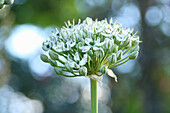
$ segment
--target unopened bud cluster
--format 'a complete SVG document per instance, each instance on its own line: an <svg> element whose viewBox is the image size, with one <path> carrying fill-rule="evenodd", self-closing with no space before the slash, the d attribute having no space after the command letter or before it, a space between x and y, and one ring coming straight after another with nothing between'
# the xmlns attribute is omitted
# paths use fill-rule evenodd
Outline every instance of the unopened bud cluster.
<svg viewBox="0 0 170 113"><path fill-rule="evenodd" d="M4 8L5 5L12 5L14 2L14 0L0 0L0 9Z"/></svg>
<svg viewBox="0 0 170 113"><path fill-rule="evenodd" d="M42 53L41 58L44 62L49 63L53 66L56 73L60 75L72 77L81 76L86 76L92 78L97 78L95 76L99 77L104 74L108 73L107 74L117 79L116 77L110 69L120 65L128 61L129 60L136 59L138 55L139 47L139 36L136 35L136 33L133 33L134 29L126 28L125 30L120 23L114 22L110 18L109 23L106 19L101 21L95 20L94 22L91 18L87 17L83 22L79 19L78 23L68 21L69 22L64 24L67 25L59 30L57 28L56 31L52 33L50 39L44 42L42 47L44 51L48 52L47 56ZM70 73L67 75L65 73L65 72Z"/></svg>

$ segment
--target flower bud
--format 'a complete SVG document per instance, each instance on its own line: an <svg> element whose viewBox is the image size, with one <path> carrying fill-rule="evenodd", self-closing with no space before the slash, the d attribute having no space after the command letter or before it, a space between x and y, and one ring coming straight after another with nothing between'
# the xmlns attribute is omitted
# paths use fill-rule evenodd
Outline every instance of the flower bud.
<svg viewBox="0 0 170 113"><path fill-rule="evenodd" d="M56 67L57 66L57 62L55 60L49 59L49 64L50 62L51 66Z"/></svg>
<svg viewBox="0 0 170 113"><path fill-rule="evenodd" d="M139 45L137 45L133 47L130 51L131 53L135 51L139 51Z"/></svg>
<svg viewBox="0 0 170 113"><path fill-rule="evenodd" d="M140 40L139 42L139 40L136 40L132 41L132 43L133 46L139 45Z"/></svg>
<svg viewBox="0 0 170 113"><path fill-rule="evenodd" d="M68 62L65 63L65 68L68 70L66 71L73 72L73 70Z"/></svg>
<svg viewBox="0 0 170 113"><path fill-rule="evenodd" d="M49 61L48 57L46 55L42 54L41 53L40 57L43 62L48 63Z"/></svg>
<svg viewBox="0 0 170 113"><path fill-rule="evenodd" d="M117 60L120 60L121 59L123 55L122 50L119 50L116 54Z"/></svg>
<svg viewBox="0 0 170 113"><path fill-rule="evenodd" d="M109 49L109 51L112 47L113 49L114 44L114 40L112 39L106 39L105 45L106 49Z"/></svg>
<svg viewBox="0 0 170 113"><path fill-rule="evenodd" d="M95 54L98 59L102 59L104 55L104 53L100 50L99 50L95 52Z"/></svg>
<svg viewBox="0 0 170 113"><path fill-rule="evenodd" d="M120 45L121 43L122 42L116 39L118 38L114 37L114 41L116 45Z"/></svg>
<svg viewBox="0 0 170 113"><path fill-rule="evenodd" d="M132 59L136 59L139 53L138 51L133 51L135 52L130 53L129 59L132 60Z"/></svg>
<svg viewBox="0 0 170 113"><path fill-rule="evenodd" d="M135 35L136 36L133 36L132 42L132 46L140 45L138 44L141 42L143 42L139 40L139 36Z"/></svg>
<svg viewBox="0 0 170 113"><path fill-rule="evenodd" d="M55 53L51 51L50 50L49 55L51 58L51 59L56 60L58 60L58 55Z"/></svg>
<svg viewBox="0 0 170 113"><path fill-rule="evenodd" d="M80 67L79 71L80 75L85 76L87 76L87 69L84 65L83 67Z"/></svg>
<svg viewBox="0 0 170 113"><path fill-rule="evenodd" d="M126 37L126 39L123 43L123 45L124 47L129 46L131 45L129 37Z"/></svg>
<svg viewBox="0 0 170 113"><path fill-rule="evenodd" d="M108 66L107 68L107 65L102 65L101 69L100 67L100 71L102 74L106 74Z"/></svg>
<svg viewBox="0 0 170 113"><path fill-rule="evenodd" d="M61 75L63 71L62 69L58 67L54 67L54 72L55 70L56 74Z"/></svg>
<svg viewBox="0 0 170 113"><path fill-rule="evenodd" d="M111 53L113 54L108 57L108 61L110 65L115 64L117 62L117 58L115 53Z"/></svg>
<svg viewBox="0 0 170 113"><path fill-rule="evenodd" d="M111 49L110 49L112 53L117 53L118 51L118 47L115 43Z"/></svg>

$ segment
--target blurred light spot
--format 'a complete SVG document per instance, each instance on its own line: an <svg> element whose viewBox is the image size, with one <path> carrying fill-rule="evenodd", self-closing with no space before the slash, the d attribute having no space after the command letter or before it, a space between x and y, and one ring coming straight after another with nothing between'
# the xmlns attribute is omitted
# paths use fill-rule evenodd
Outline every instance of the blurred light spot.
<svg viewBox="0 0 170 113"><path fill-rule="evenodd" d="M60 83L53 83L51 84L45 89L48 96L47 97L50 103L55 110L57 110L61 108L63 106L67 104L72 104L78 101L80 95L79 92L78 87L79 85L74 83L75 80L70 78L71 79L64 78L64 80L62 80L61 78ZM61 87L58 87L59 86Z"/></svg>
<svg viewBox="0 0 170 113"><path fill-rule="evenodd" d="M78 12L82 13L89 12L87 11L91 10L92 7L91 7L87 4L88 3L83 0L74 0L75 6Z"/></svg>
<svg viewBox="0 0 170 113"><path fill-rule="evenodd" d="M136 5L132 4L126 4L128 5L124 5L120 10L118 14L119 14L118 17L114 17L119 20L117 21L121 23L123 23L121 24L125 27L129 26L130 27L135 26L137 23L138 25L141 18L139 9Z"/></svg>
<svg viewBox="0 0 170 113"><path fill-rule="evenodd" d="M107 105L102 103L102 104L99 105L99 110L100 112L98 113L112 113L112 112L111 108L107 106Z"/></svg>
<svg viewBox="0 0 170 113"><path fill-rule="evenodd" d="M161 22L162 18L163 14L162 16L162 12L158 7L154 6L151 6L153 7L149 7L145 15L145 21L146 21L148 25L152 26L156 26Z"/></svg>
<svg viewBox="0 0 170 113"><path fill-rule="evenodd" d="M25 24L26 25L21 25L17 26L13 29L11 34L7 40L5 44L5 47L10 54L11 55L18 58L25 59L29 58L34 54L36 53L39 48L40 50L42 43L42 39L43 41L41 34L42 34L42 30L38 27L33 25Z"/></svg>
<svg viewBox="0 0 170 113"><path fill-rule="evenodd" d="M99 85L98 86L98 100L101 101L103 102L101 103L106 103L107 104L109 100L111 95L110 96L111 91L110 93L110 88L105 84L101 85L103 86ZM83 99L86 101L90 101L91 100L90 91L90 84L86 84L86 86L85 84L83 88L82 91L83 89L82 93Z"/></svg>
<svg viewBox="0 0 170 113"><path fill-rule="evenodd" d="M115 68L121 73L126 73L124 74L132 72L135 66L136 61L135 60L131 60L126 63Z"/></svg>
<svg viewBox="0 0 170 113"><path fill-rule="evenodd" d="M160 26L162 31L164 35L169 36L170 36L170 22L169 24L167 23L162 23L161 26Z"/></svg>
<svg viewBox="0 0 170 113"><path fill-rule="evenodd" d="M72 104L78 101L79 97L79 93L76 89L76 91L72 91L70 95L68 96L67 101L69 104Z"/></svg>
<svg viewBox="0 0 170 113"><path fill-rule="evenodd" d="M65 81L70 82L73 84L78 84L76 85L81 86L81 88L85 88L83 87L87 84L90 84L90 81L88 77L75 77L74 79L72 78L65 78Z"/></svg>
<svg viewBox="0 0 170 113"><path fill-rule="evenodd" d="M166 23L170 23L170 12L169 14L170 10L170 7L167 5L163 5L165 6L161 7L162 13L163 11L164 18L163 19Z"/></svg>
<svg viewBox="0 0 170 113"><path fill-rule="evenodd" d="M39 55L38 55L34 57L32 57L29 61L29 67L33 73L33 77L36 79L41 79L45 77L51 76L51 71L49 71L49 69L51 66L49 64L45 63L41 60Z"/></svg>
<svg viewBox="0 0 170 113"><path fill-rule="evenodd" d="M167 4L168 5L169 4L169 0L157 0L158 3Z"/></svg>
<svg viewBox="0 0 170 113"><path fill-rule="evenodd" d="M21 93L15 92L14 91L10 86L5 85L1 88L0 89L0 113L43 113L43 106L41 102L42 101L37 100L33 100L28 98Z"/></svg>
<svg viewBox="0 0 170 113"><path fill-rule="evenodd" d="M48 40L50 38L48 37L52 35L52 31L55 32L56 32L56 28L58 27L55 26L49 26L43 29L43 34L44 38Z"/></svg>
<svg viewBox="0 0 170 113"><path fill-rule="evenodd" d="M87 3L91 6L99 6L103 4L104 4L105 0L85 0L86 4Z"/></svg>
<svg viewBox="0 0 170 113"><path fill-rule="evenodd" d="M14 0L14 4L19 4L20 5L24 4L27 0Z"/></svg>

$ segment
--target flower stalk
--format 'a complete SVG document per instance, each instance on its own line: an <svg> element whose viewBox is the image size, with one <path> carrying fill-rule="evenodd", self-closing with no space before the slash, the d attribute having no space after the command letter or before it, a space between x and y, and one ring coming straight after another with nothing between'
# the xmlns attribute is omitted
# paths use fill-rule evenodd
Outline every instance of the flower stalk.
<svg viewBox="0 0 170 113"><path fill-rule="evenodd" d="M91 87L91 113L98 113L98 101L97 88L97 81L96 81L92 79L90 79Z"/></svg>

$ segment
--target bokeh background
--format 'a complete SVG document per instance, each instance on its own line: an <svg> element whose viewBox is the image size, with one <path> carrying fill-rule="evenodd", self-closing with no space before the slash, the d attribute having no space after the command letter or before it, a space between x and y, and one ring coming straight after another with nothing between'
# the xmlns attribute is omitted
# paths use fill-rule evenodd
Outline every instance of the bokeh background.
<svg viewBox="0 0 170 113"><path fill-rule="evenodd" d="M65 78L55 74L51 66L42 62L39 56L43 52L41 48L42 42L46 40L51 33L51 30L57 27L61 27L64 25L64 21L81 18L82 20L87 17L97 18L100 20L105 18L110 19L111 17L115 20L122 23L124 27L133 27L137 31L141 41L143 41L140 45L140 53L138 58L134 61L130 61L123 65L113 69L118 77L118 83L114 83L114 79L104 76L103 85L99 85L99 113L170 113L170 30L170 0L15 0L13 5L0 9L0 113L90 113L90 94L89 79L84 77L80 78Z"/></svg>

